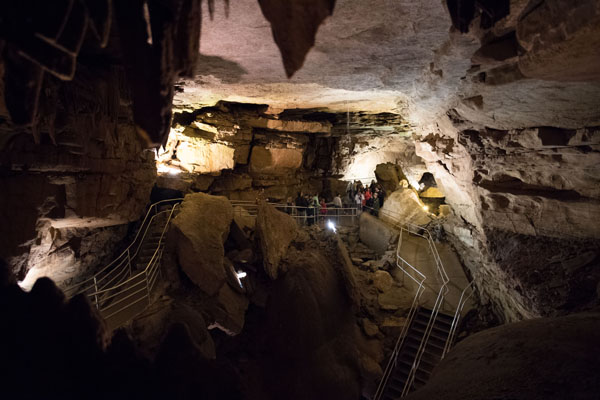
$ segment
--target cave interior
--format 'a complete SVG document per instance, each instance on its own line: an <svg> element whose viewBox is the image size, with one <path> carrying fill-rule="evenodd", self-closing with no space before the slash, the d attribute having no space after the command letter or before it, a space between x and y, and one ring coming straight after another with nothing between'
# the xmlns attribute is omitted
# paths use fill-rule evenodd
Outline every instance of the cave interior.
<svg viewBox="0 0 600 400"><path fill-rule="evenodd" d="M600 388L600 0L236 0L23 0L0 3L0 383L0 397L31 399L75 398L278 399L597 399Z"/></svg>

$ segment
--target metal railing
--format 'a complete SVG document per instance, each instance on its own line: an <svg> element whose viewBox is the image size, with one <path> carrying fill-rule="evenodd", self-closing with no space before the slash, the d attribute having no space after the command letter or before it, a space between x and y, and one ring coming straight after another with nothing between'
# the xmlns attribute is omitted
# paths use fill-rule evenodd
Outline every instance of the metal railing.
<svg viewBox="0 0 600 400"><path fill-rule="evenodd" d="M305 207L293 205L289 205L284 203L267 202L279 211L286 213L296 220L300 224L312 223L308 220L312 219L316 223L322 222L326 220L335 220L339 222L348 222L349 219L351 225L355 225L360 211L354 207L342 207L344 208L330 207L327 208L327 213L322 213L320 207ZM256 217L258 212L258 204L254 201L229 200L234 208L234 215L245 217Z"/></svg>
<svg viewBox="0 0 600 400"><path fill-rule="evenodd" d="M442 359L443 359L452 346L454 342L456 334L462 313L464 307L475 292L474 287L474 281L471 281L462 291L459 300L453 319L450 331L447 339L445 345L442 355ZM470 293L466 295L469 291Z"/></svg>
<svg viewBox="0 0 600 400"><path fill-rule="evenodd" d="M150 302L150 295L156 283L163 251L162 246L168 226L183 199L170 199L157 202L150 206L140 227L132 243L114 260L91 277L65 290L65 295L70 298L78 294L84 294L100 312L103 317L107 321L118 314L134 307L143 301ZM141 271L137 272L133 263L137 258L147 238L151 228L160 223L162 227L150 259ZM159 218L165 218L164 222L159 222Z"/></svg>
<svg viewBox="0 0 600 400"><path fill-rule="evenodd" d="M426 328L420 343L403 389L401 398L407 394L414 382L415 376L438 314L442 307L447 293L450 280L445 270L431 234L426 228L409 223L403 223L397 214L388 210L381 209L376 211L368 207L364 208L372 211L377 215L384 215L393 221L392 225L400 230L396 254L397 266L404 272L403 276L408 275L418 286L406 322L396 343L374 397L375 400L379 400L383 395L388 381L393 370L403 344L421 301L422 296L427 288L435 292L435 288L425 284L427 277L400 255L404 233L421 237L427 241L429 249L433 257L440 280L439 287ZM462 311L474 292L473 281L463 289L456 309L448 336L441 357L443 358L452 345L455 337ZM416 272L419 280L412 276L410 272Z"/></svg>

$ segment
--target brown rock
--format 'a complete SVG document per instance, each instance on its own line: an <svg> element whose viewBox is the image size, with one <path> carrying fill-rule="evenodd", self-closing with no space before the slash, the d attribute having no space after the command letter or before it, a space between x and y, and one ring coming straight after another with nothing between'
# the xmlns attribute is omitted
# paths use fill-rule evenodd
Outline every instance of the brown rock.
<svg viewBox="0 0 600 400"><path fill-rule="evenodd" d="M141 344L140 348L148 358L153 359L170 327L174 324L179 323L183 324L189 332L193 344L206 359L216 359L215 345L208 331L205 320L199 312L185 304L177 302L170 298L164 297L149 307L149 309L133 320L131 324L131 330L137 342Z"/></svg>
<svg viewBox="0 0 600 400"><path fill-rule="evenodd" d="M212 307L207 311L213 316L213 322L209 325L209 329L217 328L232 336L239 334L243 330L245 319L245 313L249 303L248 299L243 295L235 291L228 285L223 285L220 290L216 299L217 303L217 307Z"/></svg>
<svg viewBox="0 0 600 400"><path fill-rule="evenodd" d="M377 325L372 322L367 318L363 318L361 321L361 324L363 331L367 337L372 337L377 336L378 332L379 334L379 329Z"/></svg>
<svg viewBox="0 0 600 400"><path fill-rule="evenodd" d="M396 317L390 316L392 317L386 317L380 326L381 331L382 331L387 335L396 336L400 334L403 328L406 324L406 318L402 318Z"/></svg>
<svg viewBox="0 0 600 400"><path fill-rule="evenodd" d="M193 185L192 183L192 188L197 191L206 191L210 187L213 182L215 178L213 176L207 175L195 175L194 173Z"/></svg>
<svg viewBox="0 0 600 400"><path fill-rule="evenodd" d="M387 310L392 311L402 309L409 309L413 299L410 295L405 293L401 290L391 290L386 292L378 294L378 301L379 307L383 310Z"/></svg>
<svg viewBox="0 0 600 400"><path fill-rule="evenodd" d="M379 270L374 273L373 283L376 288L381 292L385 292L391 288L393 284L393 279L391 275L387 272L382 270Z"/></svg>
<svg viewBox="0 0 600 400"><path fill-rule="evenodd" d="M279 270L279 265L281 260L284 256L291 242L297 235L297 225L293 218L286 214L278 211L273 207L265 202L261 202L258 209L258 214L256 222L256 233L263 256L263 263L265 271L272 279L277 279Z"/></svg>
<svg viewBox="0 0 600 400"><path fill-rule="evenodd" d="M365 379L369 381L378 381L383 376L383 371L380 365L372 358L365 354L361 354L359 358L360 368L361 372L361 376Z"/></svg>
<svg viewBox="0 0 600 400"><path fill-rule="evenodd" d="M302 149L272 148L267 148L255 146L253 147L250 159L250 173L271 174L285 174L291 170L294 170L298 168L302 165Z"/></svg>
<svg viewBox="0 0 600 400"><path fill-rule="evenodd" d="M468 400L501 398L505 399L514 398L537 400L558 400L575 398L595 399L600 388L600 381L598 377L600 345L598 330L600 323L600 313L588 312L557 318L539 318L500 326L479 332L458 343L440 363L427 384L406 398L413 400L443 399L454 400ZM554 390L539 390L548 385L556 386ZM534 364L543 363L543 368L533 368ZM472 382L477 382L476 389Z"/></svg>
<svg viewBox="0 0 600 400"><path fill-rule="evenodd" d="M176 244L176 252L178 261L186 275L203 291L209 295L215 295L224 283L226 278L224 267L224 249L223 245L228 235L231 222L233 218L233 209L226 197L213 196L202 193L188 194L181 205L181 210L172 223L170 234L175 237L171 240Z"/></svg>

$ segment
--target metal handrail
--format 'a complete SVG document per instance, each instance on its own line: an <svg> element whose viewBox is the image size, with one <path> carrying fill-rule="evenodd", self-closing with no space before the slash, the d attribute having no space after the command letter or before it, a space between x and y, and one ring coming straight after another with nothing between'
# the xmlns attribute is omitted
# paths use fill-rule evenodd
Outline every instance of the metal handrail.
<svg viewBox="0 0 600 400"><path fill-rule="evenodd" d="M438 292L432 311L409 373L401 394L402 397L407 394L414 381L415 375L423 355L437 316L442 305L444 298L448 291L447 285L450 281L441 261L441 259L433 242L433 238L430 232L425 228L409 223L402 223L396 214L383 209L375 210L369 207L363 207L379 214L386 214L396 222L395 226L400 229L399 237L396 255L397 257L397 266L406 274L414 280L415 280L403 267L404 264L408 265L411 269L418 272L420 276L425 276L403 258L400 254L404 231L422 237L427 240L431 253L433 254L436 265L436 269L441 278L442 283ZM386 386L403 344L409 328L416 314L417 309L420 304L420 300L426 288L424 284L426 278L421 281L412 303L407 320L388 362L384 375L376 391L374 399L379 400L383 395Z"/></svg>
<svg viewBox="0 0 600 400"><path fill-rule="evenodd" d="M83 293L93 288L97 287L97 283L105 279L107 277L99 277L108 270L107 274L114 269L113 266L119 262L119 267L125 259L129 263L137 254L142 243L154 214L158 214L158 207L163 204L175 202L180 203L183 199L181 198L161 200L150 205L147 211L140 227L138 230L134 239L130 244L123 252L107 265L102 268L91 277L85 280L63 290L68 299L80 293ZM137 242L138 245L134 254L132 257L131 250ZM141 231L144 230L144 234L139 241ZM87 286L82 289L83 285L89 285Z"/></svg>
<svg viewBox="0 0 600 400"><path fill-rule="evenodd" d="M384 391L393 369L397 361L397 358L407 336L409 327L411 324L416 314L421 297L425 290L425 286L426 276L415 268L400 256L400 251L402 240L402 230L400 232L396 253L396 263L398 268L399 268L415 282L418 286L406 319L406 322L395 344L394 349L390 357L382 378L375 393L374 399L379 400L383 395ZM422 278L421 281L414 277L403 268L404 263L405 264Z"/></svg>
<svg viewBox="0 0 600 400"><path fill-rule="evenodd" d="M452 323L447 340L446 341L442 355L442 360L449 350L453 343L458 328L458 324L460 320L464 307L470 298L475 293L474 286L474 281L472 281L462 290ZM465 295L468 290L470 290L469 295L465 297Z"/></svg>
<svg viewBox="0 0 600 400"><path fill-rule="evenodd" d="M142 301L150 301L152 289L156 283L163 251L162 246L169 225L182 199L171 199L160 201L151 205L132 243L112 262L90 278L74 287L70 292L75 292L70 297L79 293L85 294L106 320ZM146 264L143 270L133 275L133 269L132 262L138 254L150 228L158 216L163 214L167 216L159 238L151 258ZM158 211L161 204L176 202L173 206L166 210ZM136 296L146 290L145 296L140 297ZM99 283L108 277L112 276L107 282ZM89 283L85 287L83 283ZM116 297L125 295L121 298Z"/></svg>
<svg viewBox="0 0 600 400"><path fill-rule="evenodd" d="M237 215L247 217L257 217L258 205L255 201L250 201L230 200L230 202L234 208L234 215ZM319 214L315 213L312 217L317 219L332 218L338 218L351 217L354 221L358 215L358 211L356 207L344 207L340 208L327 208L328 214ZM301 214L297 211L303 211L309 209L320 210L320 207L306 207L293 205L289 205L285 203L268 202L266 203L273 206L279 210L284 209L293 211L289 215L298 221L311 216ZM329 211L335 211L337 214L329 213ZM242 210L247 213L242 214ZM345 214L338 214L341 212Z"/></svg>

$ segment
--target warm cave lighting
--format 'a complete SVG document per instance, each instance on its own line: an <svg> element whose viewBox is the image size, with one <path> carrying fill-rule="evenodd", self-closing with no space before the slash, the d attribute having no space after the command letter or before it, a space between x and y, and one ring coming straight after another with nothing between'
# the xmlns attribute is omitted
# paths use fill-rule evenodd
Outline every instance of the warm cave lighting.
<svg viewBox="0 0 600 400"><path fill-rule="evenodd" d="M157 168L157 172L160 173L167 173L171 175L177 175L181 173L181 170L180 170L176 168L172 167L162 164L158 164Z"/></svg>
<svg viewBox="0 0 600 400"><path fill-rule="evenodd" d="M333 221L329 220L331 221L327 221L327 227L335 233L336 233L336 227Z"/></svg>
<svg viewBox="0 0 600 400"><path fill-rule="evenodd" d="M425 212L428 212L429 211L429 207L425 205L422 207Z"/></svg>

